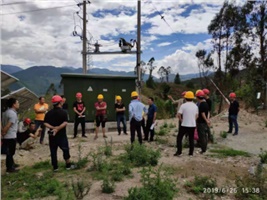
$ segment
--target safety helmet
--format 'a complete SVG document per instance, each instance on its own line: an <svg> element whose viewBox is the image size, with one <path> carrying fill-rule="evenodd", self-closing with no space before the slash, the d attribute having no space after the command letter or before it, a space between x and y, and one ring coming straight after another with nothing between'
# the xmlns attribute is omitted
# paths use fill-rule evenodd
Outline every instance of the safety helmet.
<svg viewBox="0 0 267 200"><path fill-rule="evenodd" d="M61 102L62 102L62 97L58 95L54 95L52 98L52 100L51 100L53 104L55 104Z"/></svg>
<svg viewBox="0 0 267 200"><path fill-rule="evenodd" d="M121 96L116 96L116 100L121 100L122 99Z"/></svg>
<svg viewBox="0 0 267 200"><path fill-rule="evenodd" d="M82 93L78 92L77 94L76 92L76 97L79 98L83 97L82 96Z"/></svg>
<svg viewBox="0 0 267 200"><path fill-rule="evenodd" d="M185 91L181 93L181 97L182 95L184 97L187 91Z"/></svg>
<svg viewBox="0 0 267 200"><path fill-rule="evenodd" d="M104 96L101 94L100 93L97 97L97 99L104 99Z"/></svg>
<svg viewBox="0 0 267 200"><path fill-rule="evenodd" d="M196 93L196 97L204 97L205 95L205 93L201 90L200 90Z"/></svg>
<svg viewBox="0 0 267 200"><path fill-rule="evenodd" d="M131 94L131 97L138 97L138 93L135 91L134 90Z"/></svg>
<svg viewBox="0 0 267 200"><path fill-rule="evenodd" d="M29 118L25 118L23 122L27 124L28 126L31 122L31 119Z"/></svg>
<svg viewBox="0 0 267 200"><path fill-rule="evenodd" d="M199 91L203 91L199 89L195 92L195 96Z"/></svg>
<svg viewBox="0 0 267 200"><path fill-rule="evenodd" d="M184 98L189 99L194 99L194 93L191 91L187 91L184 97Z"/></svg>
<svg viewBox="0 0 267 200"><path fill-rule="evenodd" d="M205 93L203 94L209 95L210 91L209 90L205 88L206 89L201 90Z"/></svg>
<svg viewBox="0 0 267 200"><path fill-rule="evenodd" d="M236 98L236 94L232 92L232 93L229 94L229 97L232 98Z"/></svg>

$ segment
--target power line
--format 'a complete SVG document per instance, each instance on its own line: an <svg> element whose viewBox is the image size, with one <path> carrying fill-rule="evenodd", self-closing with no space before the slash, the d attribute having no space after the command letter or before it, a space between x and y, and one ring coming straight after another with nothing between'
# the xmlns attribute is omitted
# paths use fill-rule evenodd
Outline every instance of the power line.
<svg viewBox="0 0 267 200"><path fill-rule="evenodd" d="M39 9L31 10L27 11L23 11L10 13L4 13L0 15L10 15L23 13L34 12L45 10L54 9L60 8L69 7L76 5L77 4L74 4L70 5L62 6L54 7Z"/></svg>

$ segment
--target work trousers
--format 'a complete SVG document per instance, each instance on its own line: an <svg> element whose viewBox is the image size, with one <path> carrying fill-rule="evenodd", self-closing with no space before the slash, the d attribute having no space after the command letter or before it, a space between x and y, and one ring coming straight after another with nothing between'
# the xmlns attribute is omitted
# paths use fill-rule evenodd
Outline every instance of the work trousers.
<svg viewBox="0 0 267 200"><path fill-rule="evenodd" d="M135 140L135 131L137 132L137 136L140 144L142 144L142 140L141 129L141 121L138 121L133 118L132 118L130 122L130 126L131 140L130 138L132 144Z"/></svg>

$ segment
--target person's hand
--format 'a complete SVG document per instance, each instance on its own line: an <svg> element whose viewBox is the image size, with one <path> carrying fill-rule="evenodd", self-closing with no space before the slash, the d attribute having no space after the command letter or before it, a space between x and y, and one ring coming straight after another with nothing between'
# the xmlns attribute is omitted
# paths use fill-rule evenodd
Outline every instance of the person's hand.
<svg viewBox="0 0 267 200"><path fill-rule="evenodd" d="M208 127L212 126L211 125L211 122L208 118L207 123Z"/></svg>
<svg viewBox="0 0 267 200"><path fill-rule="evenodd" d="M170 95L166 96L170 99L172 99L172 96Z"/></svg>

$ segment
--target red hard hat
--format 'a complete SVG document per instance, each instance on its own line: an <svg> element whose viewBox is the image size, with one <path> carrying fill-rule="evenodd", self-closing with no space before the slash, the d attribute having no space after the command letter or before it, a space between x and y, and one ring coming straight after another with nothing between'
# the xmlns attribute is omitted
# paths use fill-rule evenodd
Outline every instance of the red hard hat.
<svg viewBox="0 0 267 200"><path fill-rule="evenodd" d="M52 102L53 104L56 103L62 102L62 97L58 95L54 95L52 98Z"/></svg>
<svg viewBox="0 0 267 200"><path fill-rule="evenodd" d="M205 95L205 93L201 90L200 90L196 93L196 97L204 97Z"/></svg>
<svg viewBox="0 0 267 200"><path fill-rule="evenodd" d="M232 98L236 98L236 94L232 92L232 93L229 94L229 97Z"/></svg>
<svg viewBox="0 0 267 200"><path fill-rule="evenodd" d="M183 91L185 92L182 92L181 96L185 97L183 96L185 95L187 91Z"/></svg>
<svg viewBox="0 0 267 200"><path fill-rule="evenodd" d="M209 90L205 88L206 89L201 90L205 93L203 94L209 95L210 91Z"/></svg>
<svg viewBox="0 0 267 200"><path fill-rule="evenodd" d="M76 97L80 98L79 97L81 98L82 97L82 93L78 92L77 94L76 92Z"/></svg>
<svg viewBox="0 0 267 200"><path fill-rule="evenodd" d="M25 118L23 122L27 124L28 126L31 122L31 119L29 118Z"/></svg>

